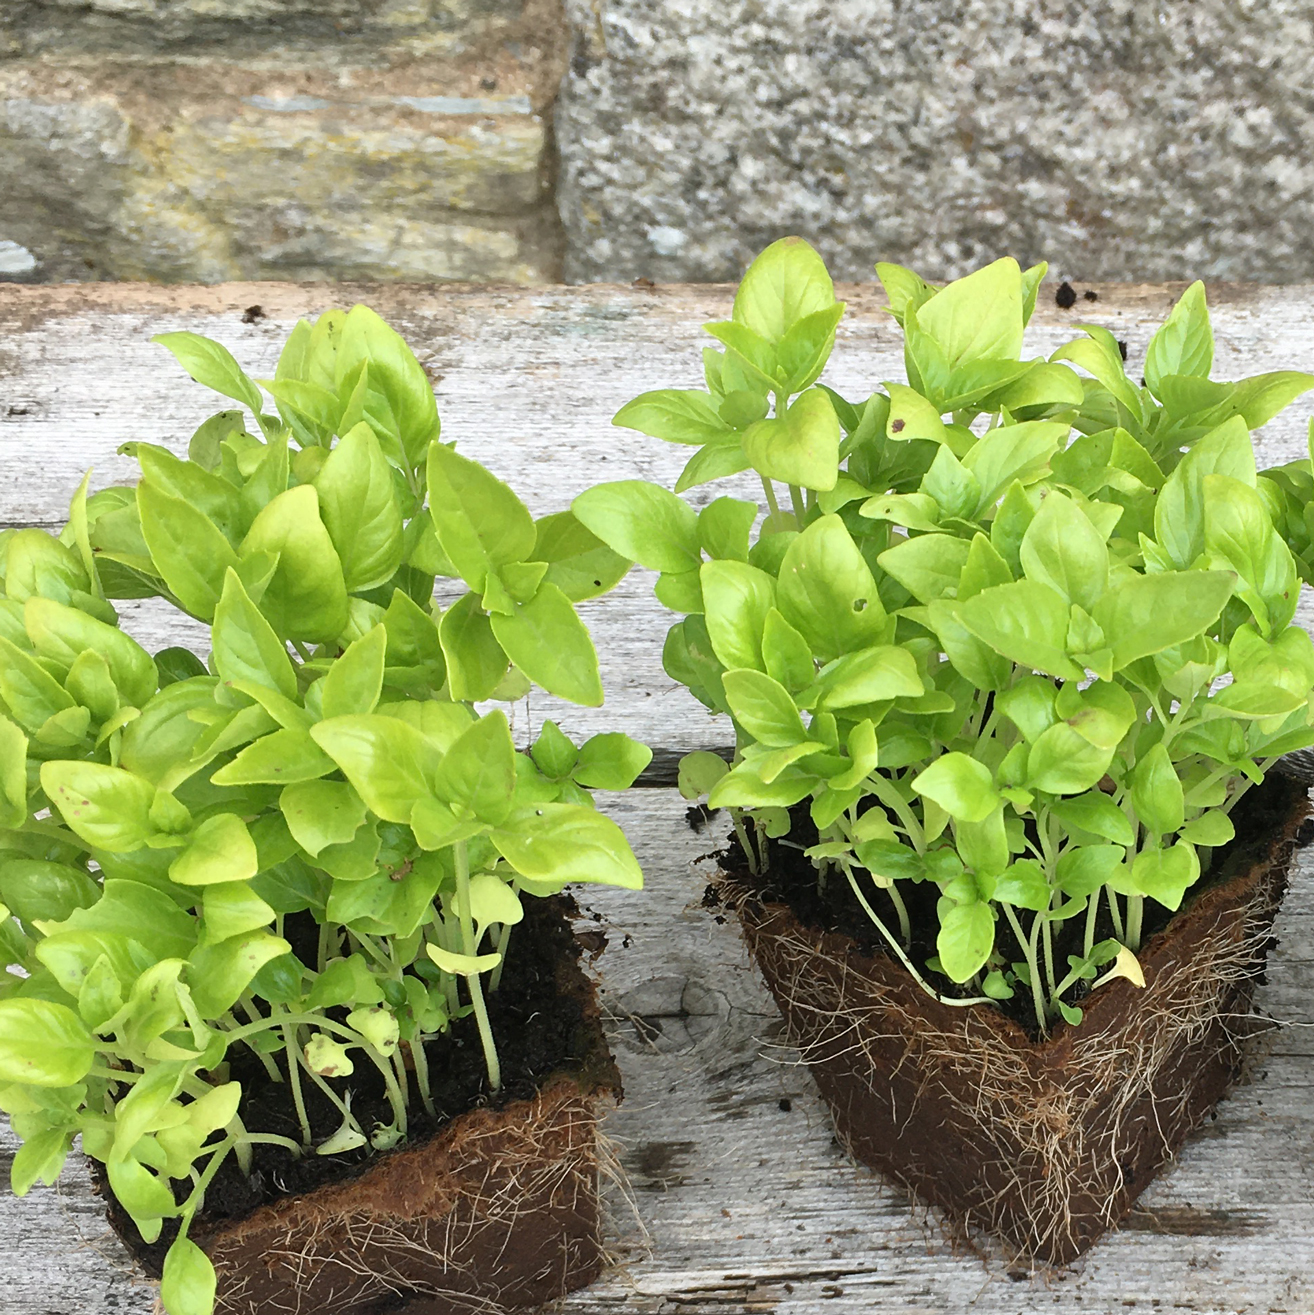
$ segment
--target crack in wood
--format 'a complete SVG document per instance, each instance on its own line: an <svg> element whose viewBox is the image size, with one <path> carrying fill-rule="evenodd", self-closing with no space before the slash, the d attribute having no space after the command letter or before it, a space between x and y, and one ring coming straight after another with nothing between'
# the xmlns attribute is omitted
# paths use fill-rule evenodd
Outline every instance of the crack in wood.
<svg viewBox="0 0 1314 1315"><path fill-rule="evenodd" d="M1262 1231L1265 1222L1252 1212L1242 1209L1197 1208L1189 1205L1152 1207L1136 1207L1122 1224L1123 1230L1182 1236L1248 1236Z"/></svg>

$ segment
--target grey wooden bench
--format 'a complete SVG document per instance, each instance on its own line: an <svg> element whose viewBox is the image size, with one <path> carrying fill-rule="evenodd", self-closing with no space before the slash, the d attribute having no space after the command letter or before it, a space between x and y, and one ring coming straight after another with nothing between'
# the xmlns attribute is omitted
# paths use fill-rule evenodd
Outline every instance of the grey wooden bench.
<svg viewBox="0 0 1314 1315"><path fill-rule="evenodd" d="M904 1193L846 1161L734 927L699 907L706 877L697 864L721 836L692 829L674 789L647 789L619 798L610 811L627 828L648 875L645 892L588 891L584 901L609 939L599 968L627 1098L605 1125L619 1156L609 1232L617 1263L607 1278L564 1303L568 1312L626 1311L641 1315L836 1315L871 1311L1082 1312L1164 1309L1215 1315L1314 1311L1314 893L1308 860L1295 871L1261 1007L1289 1025L1273 1035L1269 1055L1142 1200L1126 1226L1066 1273L1028 1276L999 1251L975 1252L947 1241L932 1214L912 1210ZM158 331L188 328L223 340L256 377L271 373L279 345L296 317L364 299L403 331L431 373L447 437L511 481L537 514L564 507L578 490L601 478L675 479L683 453L608 425L617 407L642 389L700 383L699 324L728 314L730 290L722 287L479 289L258 285L0 287L0 524L58 526L84 467L94 465L93 487L130 477L134 465L114 452L128 438L181 445L214 402L147 339ZM57 1189L36 1188L26 1202L0 1195L0 1315L125 1315L152 1310L153 1296L107 1228L82 1166L71 1162ZM544 697L515 709L518 734L552 714L572 733L617 728L667 748L715 747L730 737L660 671L660 640L669 621L636 571L613 596L589 607L609 701L598 711L555 706ZM1279 368L1314 368L1314 289L1211 288L1220 378ZM1178 289L1097 285L1098 300L1062 312L1046 292L1029 343L1047 353L1084 318L1109 326L1137 358ZM899 338L873 289L855 287L828 382L855 399L903 373ZM1258 436L1263 465L1303 456L1308 406L1299 404ZM123 625L151 646L180 642L178 625L150 605L125 604ZM0 1133L0 1170L14 1145Z"/></svg>

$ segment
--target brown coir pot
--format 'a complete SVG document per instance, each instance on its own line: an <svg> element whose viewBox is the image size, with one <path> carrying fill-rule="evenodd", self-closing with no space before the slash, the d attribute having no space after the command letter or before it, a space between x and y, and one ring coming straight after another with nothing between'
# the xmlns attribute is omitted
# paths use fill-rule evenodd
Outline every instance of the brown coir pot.
<svg viewBox="0 0 1314 1315"><path fill-rule="evenodd" d="M746 941L832 1113L840 1139L856 1158L902 1182L923 1200L939 1206L958 1231L982 1228L1003 1238L1024 1258L1057 1266L1072 1261L1127 1214L1137 1197L1240 1075L1246 1040L1264 1025L1250 1013L1300 824L1309 809L1305 788L1272 776L1252 804L1264 817L1223 858L1219 871L1140 951L1146 987L1115 979L1083 1001L1083 1021L1037 1041L995 1007L949 1007L923 991L893 957L860 954L848 936L802 924L787 905L763 899L743 873L721 873L720 894L739 914Z"/></svg>
<svg viewBox="0 0 1314 1315"><path fill-rule="evenodd" d="M450 1120L430 1136L379 1155L353 1176L298 1195L278 1197L239 1219L197 1219L190 1232L215 1263L218 1279L216 1315L373 1315L402 1311L410 1315L491 1315L537 1307L592 1282L604 1266L598 1204L600 1112L620 1095L620 1081L602 1032L595 988L572 957L557 964L557 989L578 999L583 1008L583 1062L549 1076L531 1099L514 1100L498 1108L475 1108ZM147 1269L158 1275L159 1249L146 1247L98 1173L112 1226Z"/></svg>

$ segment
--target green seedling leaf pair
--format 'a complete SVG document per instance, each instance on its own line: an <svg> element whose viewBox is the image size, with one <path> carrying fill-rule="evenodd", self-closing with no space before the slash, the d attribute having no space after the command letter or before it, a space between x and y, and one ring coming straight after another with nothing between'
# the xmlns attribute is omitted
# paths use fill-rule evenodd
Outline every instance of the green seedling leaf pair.
<svg viewBox="0 0 1314 1315"><path fill-rule="evenodd" d="M676 487L677 492L753 467L788 485L821 490L834 488L841 430L829 393L814 386L833 348L835 331L845 307L835 299L832 280L815 252L798 238L785 238L768 248L750 270L736 296L731 320L705 326L725 350L707 349L704 356L708 392L661 390L642 395L618 412L616 423L665 440L696 447Z"/></svg>
<svg viewBox="0 0 1314 1315"><path fill-rule="evenodd" d="M506 714L474 703L517 698L533 684L579 704L602 702L596 653L574 605L608 592L630 565L567 510L535 520L504 482L442 442L431 387L409 348L372 311L359 307L296 326L272 380L253 382L223 346L187 333L161 339L194 378L240 404L201 423L184 458L161 445L129 444L142 472L135 485L75 493L64 534L6 530L0 539L0 943L0 1103L23 1142L10 1173L16 1192L55 1178L75 1137L106 1166L111 1188L147 1243L175 1222L160 1294L168 1315L208 1315L216 1295L215 1269L187 1232L220 1165L231 1155L245 1171L259 1140L298 1154L369 1154L402 1142L417 1110L436 1118L424 1041L473 1016L494 1090L501 1067L486 1000L515 956L526 901L580 881L639 888L643 877L622 831L593 807L592 789L625 790L650 761L650 750L621 734L597 735L578 746L550 721L533 746L517 750ZM149 653L119 627L113 600L154 596L210 625L207 648ZM228 1072L242 1053L288 1089L291 1137L260 1126ZM388 1092L392 1122L366 1129L351 1112L351 1084L369 1070ZM298 1091L315 1083L339 1105L340 1127L313 1129ZM438 575L467 586L445 612L431 601ZM288 919L318 928L317 937L293 936Z"/></svg>
<svg viewBox="0 0 1314 1315"><path fill-rule="evenodd" d="M680 768L681 792L729 809L748 863L769 863L768 837L786 836L813 859L820 883L844 880L927 990L951 1004L1025 1003L1039 1031L1081 1020L1072 992L1120 954L1118 976L1134 982L1146 900L1175 911L1234 831L1230 811L1278 753L1313 742L1311 641L1292 621L1300 579L1314 579L1314 461L1259 474L1250 433L1314 384L1314 376L1288 371L1229 384L1210 380L1214 344L1202 285L1192 284L1150 343L1138 386L1111 331L1092 325L1046 360L1025 356L1025 332L1045 266L1024 271L1006 258L940 289L892 264L876 267L905 340L906 375L851 403L820 381L841 308L816 254L796 238L770 246L744 276L730 321L708 327L726 350L705 350L707 391L649 392L620 410L614 423L699 448L672 492L639 480L600 485L575 500L578 520L614 549L658 573L656 597L679 614L663 649L665 671L736 728L734 761L692 754ZM903 890L910 881L938 887L937 956L925 965L907 957L915 938ZM764 504L723 496L698 511L679 496L691 487L746 471L762 481ZM804 369L785 368L788 341L820 343ZM1093 941L1104 915L1118 933L1110 943ZM891 925L871 901L882 890Z"/></svg>

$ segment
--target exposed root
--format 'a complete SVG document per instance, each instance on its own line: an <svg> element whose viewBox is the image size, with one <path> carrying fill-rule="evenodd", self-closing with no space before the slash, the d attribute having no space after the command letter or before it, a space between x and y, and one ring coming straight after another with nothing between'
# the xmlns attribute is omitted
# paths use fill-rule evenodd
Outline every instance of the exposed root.
<svg viewBox="0 0 1314 1315"><path fill-rule="evenodd" d="M350 1184L274 1203L202 1240L220 1275L218 1315L248 1315L254 1308L272 1315L307 1315L359 1309L401 1297L430 1299L426 1310L488 1315L554 1298L591 1279L605 1263L598 1238L598 1188L601 1165L611 1152L597 1137L598 1095L584 1094L569 1080L556 1080L530 1102L517 1102L502 1111L476 1111L426 1144L398 1152Z"/></svg>
<svg viewBox="0 0 1314 1315"><path fill-rule="evenodd" d="M748 944L785 1016L789 1037L812 1069L846 1149L941 1207L959 1228L985 1228L1045 1263L1067 1263L1123 1216L1160 1166L1242 1070L1248 1041L1271 1026L1249 1012L1254 982L1270 940L1273 914L1285 883L1297 816L1254 869L1203 895L1145 950L1146 988L1116 981L1087 999L1084 1021L1038 1043L989 1005L953 1010L925 997L891 959L858 957L847 938L802 926L783 905L761 905L757 896L722 873L717 883L721 897L738 910Z"/></svg>

